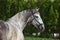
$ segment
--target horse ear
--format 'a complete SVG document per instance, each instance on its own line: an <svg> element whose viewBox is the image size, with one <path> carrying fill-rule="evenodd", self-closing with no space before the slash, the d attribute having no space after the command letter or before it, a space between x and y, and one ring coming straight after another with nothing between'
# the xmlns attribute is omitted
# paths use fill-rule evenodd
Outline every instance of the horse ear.
<svg viewBox="0 0 60 40"><path fill-rule="evenodd" d="M39 11L39 8L36 8L36 11Z"/></svg>
<svg viewBox="0 0 60 40"><path fill-rule="evenodd" d="M35 13L39 11L39 8L32 9L33 11L33 13Z"/></svg>

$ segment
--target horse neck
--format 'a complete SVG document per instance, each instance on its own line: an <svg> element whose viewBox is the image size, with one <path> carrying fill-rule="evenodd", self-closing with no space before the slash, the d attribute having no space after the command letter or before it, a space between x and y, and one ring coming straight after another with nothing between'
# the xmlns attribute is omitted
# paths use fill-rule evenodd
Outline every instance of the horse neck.
<svg viewBox="0 0 60 40"><path fill-rule="evenodd" d="M27 23L26 19L24 15L21 14L23 13L17 13L16 15L11 18L7 21L9 24L14 26L15 27L19 28L19 30L22 30L22 32L25 27Z"/></svg>

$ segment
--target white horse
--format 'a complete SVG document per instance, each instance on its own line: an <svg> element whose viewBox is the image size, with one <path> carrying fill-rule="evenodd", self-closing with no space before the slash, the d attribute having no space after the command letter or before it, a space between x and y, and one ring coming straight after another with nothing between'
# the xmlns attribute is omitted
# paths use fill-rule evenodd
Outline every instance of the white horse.
<svg viewBox="0 0 60 40"><path fill-rule="evenodd" d="M0 40L24 40L23 31L27 23L30 22L34 25L40 30L43 31L44 29L44 25L42 20L39 14L38 9L32 9L30 10L25 10L16 14L16 15L11 18L5 22L5 21L0 20Z"/></svg>

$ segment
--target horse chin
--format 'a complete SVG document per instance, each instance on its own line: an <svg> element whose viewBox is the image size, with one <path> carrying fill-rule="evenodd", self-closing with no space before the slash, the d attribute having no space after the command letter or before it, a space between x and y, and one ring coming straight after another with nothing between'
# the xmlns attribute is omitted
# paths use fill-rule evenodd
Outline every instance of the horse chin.
<svg viewBox="0 0 60 40"><path fill-rule="evenodd" d="M38 29L41 33L42 32L46 29L44 27L40 26L39 25Z"/></svg>
<svg viewBox="0 0 60 40"><path fill-rule="evenodd" d="M46 29L42 26L33 25L38 29L39 32L42 32Z"/></svg>

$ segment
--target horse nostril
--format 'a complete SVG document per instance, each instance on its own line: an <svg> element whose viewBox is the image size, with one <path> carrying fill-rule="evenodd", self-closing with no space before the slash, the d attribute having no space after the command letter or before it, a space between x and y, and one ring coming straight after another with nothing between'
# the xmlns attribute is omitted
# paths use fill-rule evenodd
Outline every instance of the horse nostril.
<svg viewBox="0 0 60 40"><path fill-rule="evenodd" d="M42 26L39 27L41 31L43 28Z"/></svg>
<svg viewBox="0 0 60 40"><path fill-rule="evenodd" d="M45 29L43 24L39 24L41 25L37 25L40 32L44 31L44 29Z"/></svg>
<svg viewBox="0 0 60 40"><path fill-rule="evenodd" d="M43 27L40 28L43 29Z"/></svg>
<svg viewBox="0 0 60 40"><path fill-rule="evenodd" d="M44 31L44 27L43 26L39 26L39 29L42 33Z"/></svg>

